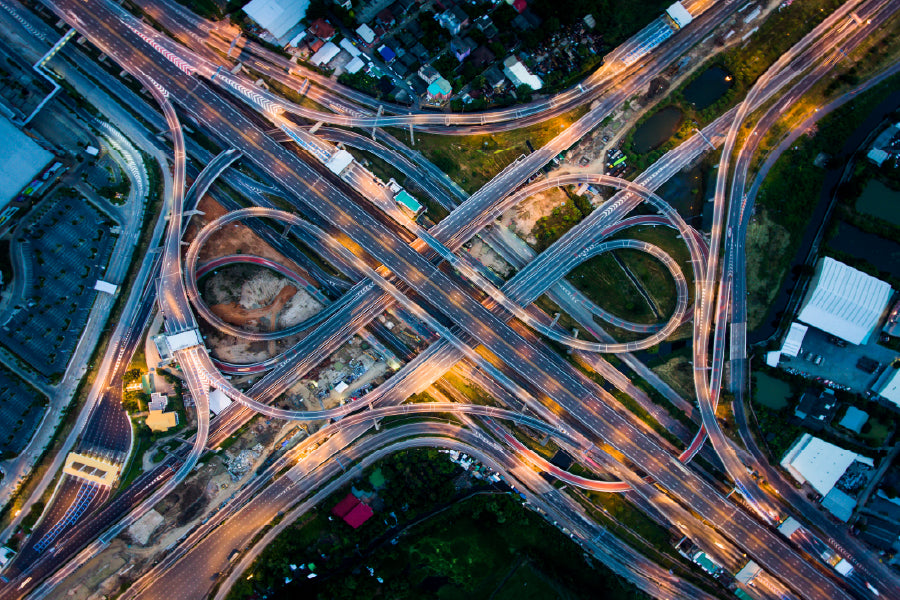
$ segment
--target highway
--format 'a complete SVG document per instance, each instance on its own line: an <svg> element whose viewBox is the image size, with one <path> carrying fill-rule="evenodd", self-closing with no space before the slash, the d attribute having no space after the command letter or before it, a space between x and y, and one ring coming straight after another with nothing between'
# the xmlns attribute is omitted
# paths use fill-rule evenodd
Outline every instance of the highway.
<svg viewBox="0 0 900 600"><path fill-rule="evenodd" d="M285 187L301 195L325 220L333 224L416 293L461 328L461 332L482 343L491 353L506 364L519 366L532 389L550 397L572 415L581 419L580 427L611 442L633 464L638 465L708 521L717 523L732 541L746 550L789 585L823 597L843 597L838 587L789 551L782 541L739 512L694 475L675 466L673 456L594 397L581 380L564 364L532 339L525 339L464 292L455 279L434 266L360 209L294 157L284 151L205 88L169 64L152 64L153 53L133 54L130 46L140 47L142 41L124 31L114 32L104 25L108 15L86 15L79 5L62 1L58 5L69 8L92 39L129 68L146 73L192 115L237 147L248 148L248 157ZM167 237L167 261L162 280L160 296L174 331L190 328L187 305L178 295L181 271L177 247L171 255ZM476 361L468 345L413 303L368 265L365 271L368 278L435 329L451 345ZM203 351L191 350L179 355L187 370L210 375ZM635 487L651 501L660 502L657 493L638 483ZM456 215L485 210L476 201ZM183 169L183 147L180 156L176 144L176 174ZM496 186L512 186L519 173ZM603 216L611 219L621 203ZM589 415L579 408L586 403L592 408ZM551 423L560 419L550 412ZM686 238L697 240L690 231ZM176 265L179 279L175 284Z"/></svg>
<svg viewBox="0 0 900 600"><path fill-rule="evenodd" d="M128 48L142 45L143 41L127 32L110 30L104 23L113 19L100 8L89 15L76 4L61 2L57 5L78 15L72 19L98 45L129 68L149 70L157 82L197 119L216 131L224 139L231 138L233 145L247 150L247 156L287 189L305 190L306 201L315 194L314 207L322 217L336 225L419 294L488 348L502 361L519 365L524 378L575 415L583 402L582 387L570 371L546 352L534 348L459 289L457 285L354 205L345 201L335 189L310 173L305 165L281 149L233 110L171 64L153 64L146 54L136 54ZM642 465L654 478L713 522L718 522L743 544L752 543L751 553L767 568L796 589L820 590L823 596L842 597L840 589L801 559L791 560L792 552L775 536L738 512L702 482L692 481L692 477L674 476L673 459L652 441L634 430L635 438L622 436L629 429L618 416L598 405L597 411L605 418L590 419L589 427L601 437L610 441L634 463ZM697 490L709 491L709 495L698 495ZM202 107L215 107L215 112Z"/></svg>

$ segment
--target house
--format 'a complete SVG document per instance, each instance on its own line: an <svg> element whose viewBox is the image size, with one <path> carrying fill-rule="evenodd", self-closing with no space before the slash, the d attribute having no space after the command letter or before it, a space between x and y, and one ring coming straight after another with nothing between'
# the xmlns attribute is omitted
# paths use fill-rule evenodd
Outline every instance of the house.
<svg viewBox="0 0 900 600"><path fill-rule="evenodd" d="M472 39L468 37L464 38L455 37L451 39L450 45L450 49L459 62L461 62L472 53L471 52L475 49L476 45Z"/></svg>
<svg viewBox="0 0 900 600"><path fill-rule="evenodd" d="M443 77L439 77L428 85L427 92L428 100L441 102L449 99L452 94L452 88L450 83Z"/></svg>
<svg viewBox="0 0 900 600"><path fill-rule="evenodd" d="M496 91L501 90L505 85L507 80L503 73L495 66L492 66L484 72L484 76L488 85Z"/></svg>
<svg viewBox="0 0 900 600"><path fill-rule="evenodd" d="M392 4L391 4L389 8L394 15L401 16L406 14L417 3L416 0L398 0Z"/></svg>
<svg viewBox="0 0 900 600"><path fill-rule="evenodd" d="M396 59L396 54L389 46L383 45L378 48L378 53L385 63L389 64Z"/></svg>
<svg viewBox="0 0 900 600"><path fill-rule="evenodd" d="M441 77L440 73L433 67L429 65L423 65L417 72L419 77L427 84L429 84Z"/></svg>
<svg viewBox="0 0 900 600"><path fill-rule="evenodd" d="M476 68L483 68L489 64L493 63L496 59L495 55L485 46L479 46L469 54L469 59Z"/></svg>
<svg viewBox="0 0 900 600"><path fill-rule="evenodd" d="M522 85L526 85L535 90L542 88L542 82L540 78L532 73L513 55L504 60L504 66L503 70L505 75L511 81L516 88Z"/></svg>
<svg viewBox="0 0 900 600"><path fill-rule="evenodd" d="M410 53L414 55L420 62L424 62L428 60L430 56L428 51L421 43L417 43L410 49Z"/></svg>
<svg viewBox="0 0 900 600"><path fill-rule="evenodd" d="M442 12L435 16L438 23L452 35L457 35L465 27L469 25L469 20L468 15L457 6L451 8Z"/></svg>
<svg viewBox="0 0 900 600"><path fill-rule="evenodd" d="M321 18L317 18L310 26L307 30L309 34L326 42L332 39L335 35L335 29L329 22Z"/></svg>
<svg viewBox="0 0 900 600"><path fill-rule="evenodd" d="M485 37L490 40L496 37L499 33L497 28L488 15L482 15L475 20L474 23L477 28L484 33Z"/></svg>
<svg viewBox="0 0 900 600"><path fill-rule="evenodd" d="M321 66L326 64L335 58L340 51L340 48L332 42L329 41L322 46L310 59L310 63L316 66Z"/></svg>
<svg viewBox="0 0 900 600"><path fill-rule="evenodd" d="M820 431L833 419L837 409L837 401L833 390L826 389L818 395L810 389L802 395L794 412L794 418L800 425L814 431Z"/></svg>
<svg viewBox="0 0 900 600"><path fill-rule="evenodd" d="M868 413L853 406L849 406L845 414L839 423L840 426L859 434L869 417Z"/></svg>
<svg viewBox="0 0 900 600"><path fill-rule="evenodd" d="M366 24L362 24L356 29L356 33L364 44L369 47L375 42L376 38L375 32L373 31L371 27Z"/></svg>
<svg viewBox="0 0 900 600"><path fill-rule="evenodd" d="M377 22L387 29L389 29L396 24L396 20L394 16L388 8L385 8L376 15Z"/></svg>
<svg viewBox="0 0 900 600"><path fill-rule="evenodd" d="M366 521L373 516L374 512L367 504L363 503L355 496L349 492L332 510L332 514L342 519L354 529L358 528Z"/></svg>
<svg viewBox="0 0 900 600"><path fill-rule="evenodd" d="M512 4L513 8L520 14L524 12L527 8L527 4L526 0L515 0Z"/></svg>

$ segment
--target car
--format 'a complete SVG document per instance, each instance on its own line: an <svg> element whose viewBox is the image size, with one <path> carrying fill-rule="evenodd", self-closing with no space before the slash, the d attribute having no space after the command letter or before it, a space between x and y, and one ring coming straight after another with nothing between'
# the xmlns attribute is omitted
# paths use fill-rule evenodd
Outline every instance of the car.
<svg viewBox="0 0 900 600"><path fill-rule="evenodd" d="M608 135L604 135L602 138L602 143L608 143L610 140L610 136Z"/></svg>
<svg viewBox="0 0 900 600"><path fill-rule="evenodd" d="M587 156L585 156L580 159L579 164L579 165L583 167L589 164L591 159Z"/></svg>

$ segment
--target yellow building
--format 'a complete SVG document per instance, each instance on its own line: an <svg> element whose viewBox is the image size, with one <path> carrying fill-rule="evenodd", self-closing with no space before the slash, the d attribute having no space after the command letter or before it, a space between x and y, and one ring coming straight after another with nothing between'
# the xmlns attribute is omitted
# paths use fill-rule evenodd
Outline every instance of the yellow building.
<svg viewBox="0 0 900 600"><path fill-rule="evenodd" d="M177 413L173 411L167 412L160 410L150 410L146 420L146 424L152 431L166 431L174 427L178 424L178 417Z"/></svg>

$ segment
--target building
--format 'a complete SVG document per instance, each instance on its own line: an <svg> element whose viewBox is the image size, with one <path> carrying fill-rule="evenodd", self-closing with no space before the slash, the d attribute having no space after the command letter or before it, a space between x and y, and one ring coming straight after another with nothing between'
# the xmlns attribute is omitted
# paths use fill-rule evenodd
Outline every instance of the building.
<svg viewBox="0 0 900 600"><path fill-rule="evenodd" d="M506 76L513 84L517 88L521 85L527 85L533 90L539 90L542 86L542 82L539 77L529 72L525 66L513 55L504 60L503 65L503 71Z"/></svg>
<svg viewBox="0 0 900 600"><path fill-rule="evenodd" d="M792 357L796 357L800 352L803 340L808 330L807 326L797 322L793 322L785 339L780 353Z"/></svg>
<svg viewBox="0 0 900 600"><path fill-rule="evenodd" d="M350 74L355 74L361 70L366 66L366 62L360 57L355 57L344 66L344 72Z"/></svg>
<svg viewBox="0 0 900 600"><path fill-rule="evenodd" d="M209 409L211 413L218 414L227 408L232 403L231 399L221 390L217 388L211 390L209 394Z"/></svg>
<svg viewBox="0 0 900 600"><path fill-rule="evenodd" d="M361 24L356 30L357 34L361 40L365 45L370 46L375 42L376 36L374 31L366 24Z"/></svg>
<svg viewBox="0 0 900 600"><path fill-rule="evenodd" d="M9 563L16 554L16 552L10 548L6 546L2 546L0 549L0 571L2 571Z"/></svg>
<svg viewBox="0 0 900 600"><path fill-rule="evenodd" d="M862 428L868 420L869 415L864 411L852 406L849 406L845 414L839 422L839 425L855 433L859 434Z"/></svg>
<svg viewBox="0 0 900 600"><path fill-rule="evenodd" d="M319 18L312 22L309 28L307 29L307 33L326 42L331 40L335 36L336 30L326 19Z"/></svg>
<svg viewBox="0 0 900 600"><path fill-rule="evenodd" d="M452 88L450 83L442 77L438 77L428 85L427 90L428 99L432 101L444 101L450 98L452 94Z"/></svg>
<svg viewBox="0 0 900 600"><path fill-rule="evenodd" d="M316 66L321 66L326 64L335 58L340 51L340 48L334 43L329 41L322 46L310 59L311 63Z"/></svg>
<svg viewBox="0 0 900 600"><path fill-rule="evenodd" d="M396 58L396 54L391 48L386 45L383 45L378 48L378 52L383 61L388 64L392 63Z"/></svg>
<svg viewBox="0 0 900 600"><path fill-rule="evenodd" d="M675 25L677 29L683 28L693 20L692 16L679 1L667 7L666 14Z"/></svg>
<svg viewBox="0 0 900 600"><path fill-rule="evenodd" d="M503 73L495 66L493 66L488 69L483 74L488 85L497 92L505 86L507 80Z"/></svg>
<svg viewBox="0 0 900 600"><path fill-rule="evenodd" d="M799 483L803 484L807 483L820 494L824 496L828 494L850 465L857 461L872 465L872 460L818 438L814 437L807 433L802 435L798 440L788 451L780 463Z"/></svg>
<svg viewBox="0 0 900 600"><path fill-rule="evenodd" d="M374 512L367 504L363 503L355 496L350 492L331 510L332 514L342 519L355 530L366 521L373 516Z"/></svg>
<svg viewBox="0 0 900 600"><path fill-rule="evenodd" d="M475 42L469 37L463 38L455 37L451 39L450 45L450 49L459 62L462 62L465 58L469 56L476 46Z"/></svg>
<svg viewBox="0 0 900 600"><path fill-rule="evenodd" d="M888 305L892 292L891 285L826 256L818 262L809 290L798 315L798 320L854 344L864 344L875 329Z"/></svg>
<svg viewBox="0 0 900 600"><path fill-rule="evenodd" d="M252 0L243 7L243 11L253 20L277 39L281 40L303 19L310 4L309 0Z"/></svg>
<svg viewBox="0 0 900 600"><path fill-rule="evenodd" d="M405 190L402 190L394 196L395 201L410 212L416 217L422 209L422 205L412 196Z"/></svg>
<svg viewBox="0 0 900 600"><path fill-rule="evenodd" d="M440 73L433 67L429 65L422 65L417 72L418 76L427 84L429 84L441 77Z"/></svg>
<svg viewBox="0 0 900 600"><path fill-rule="evenodd" d="M178 425L178 417L177 413L173 411L165 412L161 410L150 410L144 423L153 431L164 432Z"/></svg>
<svg viewBox="0 0 900 600"><path fill-rule="evenodd" d="M842 522L848 522L850 519L856 506L856 499L836 487L831 490L825 496L822 501L822 506Z"/></svg>
<svg viewBox="0 0 900 600"><path fill-rule="evenodd" d="M832 421L837 410L837 401L833 390L827 389L818 394L811 390L806 391L801 397L794 411L794 418L800 425L814 431L819 431Z"/></svg>
<svg viewBox="0 0 900 600"><path fill-rule="evenodd" d="M340 43L340 47L348 52L353 58L359 57L362 53L353 43L349 38L343 38Z"/></svg>
<svg viewBox="0 0 900 600"><path fill-rule="evenodd" d="M336 175L340 175L353 161L353 156L345 150L341 149L331 155L325 164L328 169Z"/></svg>
<svg viewBox="0 0 900 600"><path fill-rule="evenodd" d="M118 477L119 471L119 466L87 455L72 452L67 455L63 468L63 472L69 475L95 483L99 485L111 487Z"/></svg>
<svg viewBox="0 0 900 600"><path fill-rule="evenodd" d="M166 395L156 392L151 393L151 398L148 407L150 411L164 411L168 404L168 398Z"/></svg>
<svg viewBox="0 0 900 600"><path fill-rule="evenodd" d="M469 24L469 20L468 15L457 6L455 6L436 15L435 18L438 22L440 26L447 30L451 35L455 35L459 34L461 30Z"/></svg>
<svg viewBox="0 0 900 600"><path fill-rule="evenodd" d="M735 579L739 582L745 585L751 585L756 576L762 572L762 568L754 561L750 560L735 576Z"/></svg>
<svg viewBox="0 0 900 600"><path fill-rule="evenodd" d="M884 150L879 148L871 148L867 154L867 158L874 164L878 167L881 167L888 158L890 158L890 154Z"/></svg>
<svg viewBox="0 0 900 600"><path fill-rule="evenodd" d="M16 197L21 190L35 178L54 157L6 118L0 118L0 137L3 141L4 147L4 152L0 154L0 211Z"/></svg>
<svg viewBox="0 0 900 600"><path fill-rule="evenodd" d="M873 387L874 391L878 394L885 400L896 407L900 408L900 370L889 366L878 379L876 383Z"/></svg>

